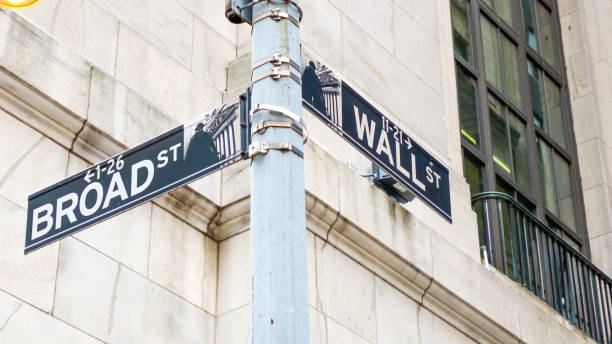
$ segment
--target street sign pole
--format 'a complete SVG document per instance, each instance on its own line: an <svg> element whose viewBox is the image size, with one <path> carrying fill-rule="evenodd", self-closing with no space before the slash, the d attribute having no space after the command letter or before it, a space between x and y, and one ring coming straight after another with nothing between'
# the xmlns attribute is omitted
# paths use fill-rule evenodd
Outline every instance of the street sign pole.
<svg viewBox="0 0 612 344"><path fill-rule="evenodd" d="M252 157L251 180L251 271L252 343L261 344L309 343L309 336L306 249L305 196L302 128L300 121L302 108L300 59L301 55L299 21L301 14L296 0L272 0L255 3L252 7L252 92L251 105L253 137L249 152Z"/></svg>

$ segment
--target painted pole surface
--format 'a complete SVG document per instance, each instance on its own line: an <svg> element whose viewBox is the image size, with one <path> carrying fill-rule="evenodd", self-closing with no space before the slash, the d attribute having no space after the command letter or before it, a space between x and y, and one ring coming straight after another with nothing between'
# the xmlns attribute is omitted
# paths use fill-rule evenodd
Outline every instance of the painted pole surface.
<svg viewBox="0 0 612 344"><path fill-rule="evenodd" d="M251 172L251 272L252 343L261 344L309 343L306 244L304 163L302 158L290 151L270 150L266 153L253 157ZM276 54L286 56L301 65L300 28L292 20L268 17L255 23L252 28L252 65ZM302 116L301 84L291 77L281 77L277 80L268 77L254 83L252 90L252 105L265 104L281 107ZM273 143L289 143L303 152L302 136L290 128L270 127L264 133L255 135L252 140ZM253 8L253 19L271 11L278 11L287 13L295 18L300 18L296 7L283 0L271 0L258 3ZM262 121L289 120L281 114L261 110L253 115L253 128ZM274 66L271 62L253 69L252 81L262 74L270 72ZM301 71L284 62L277 68L290 71L301 79Z"/></svg>

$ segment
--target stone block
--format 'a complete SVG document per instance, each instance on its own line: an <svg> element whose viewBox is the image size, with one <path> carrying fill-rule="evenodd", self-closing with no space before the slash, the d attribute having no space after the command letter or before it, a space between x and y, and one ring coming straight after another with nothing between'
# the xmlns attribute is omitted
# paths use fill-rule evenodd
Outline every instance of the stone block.
<svg viewBox="0 0 612 344"><path fill-rule="evenodd" d="M193 305L130 270L121 267L112 317L110 342L115 343L208 343L214 343L214 317Z"/></svg>
<svg viewBox="0 0 612 344"><path fill-rule="evenodd" d="M579 162L580 162L580 175L582 178L582 190L588 190L605 182L606 178L604 177L607 173L607 153L603 142L596 138L579 144L577 145Z"/></svg>
<svg viewBox="0 0 612 344"><path fill-rule="evenodd" d="M316 281L316 238L313 233L307 230L307 240L306 244L307 248L307 263L308 285L308 295L309 305L316 308L318 304L318 295Z"/></svg>
<svg viewBox="0 0 612 344"><path fill-rule="evenodd" d="M377 1L376 6L372 6L371 2L362 0L348 1L344 3L343 14L366 32L383 48L390 52L394 51L393 29L395 29L393 19L393 4L391 0L385 0ZM348 21L344 20L345 24Z"/></svg>
<svg viewBox="0 0 612 344"><path fill-rule="evenodd" d="M318 238L316 243L317 265L317 286L320 303L317 309L353 332L373 343L376 342L376 327L374 275L363 267L333 247ZM343 338L339 329L340 325L332 326L328 320L328 338L333 338L334 327L339 338ZM337 339L328 341L337 343L344 342Z"/></svg>
<svg viewBox="0 0 612 344"><path fill-rule="evenodd" d="M413 17L413 18L431 32L433 36L438 36L437 27L438 29L438 21L437 8L436 1L429 1L425 2L420 0L395 0L394 2Z"/></svg>
<svg viewBox="0 0 612 344"><path fill-rule="evenodd" d="M230 23L224 16L225 11L224 6L224 2L219 1L183 0L177 0L176 2L193 13L197 17L220 34L229 41L236 44L236 38L237 27L251 27L247 24L241 24L240 26Z"/></svg>
<svg viewBox="0 0 612 344"><path fill-rule="evenodd" d="M226 313L217 317L216 326L216 344L247 344L251 343L251 309L250 304Z"/></svg>
<svg viewBox="0 0 612 344"><path fill-rule="evenodd" d="M15 165L20 163L21 159L28 154L28 153L38 142L42 140L42 135L37 132L14 117L5 112L0 110L0 127L7 133L12 133L9 135L0 135L0 146L7 148L0 151L0 159L4 162L0 166L0 183L11 169ZM16 138L19 140L19 144L15 144Z"/></svg>
<svg viewBox="0 0 612 344"><path fill-rule="evenodd" d="M341 183L339 170L346 168L342 164L327 153L324 148L313 142L309 142L304 146L305 185L307 190L329 206L335 209L339 209L340 203L340 193L339 186Z"/></svg>
<svg viewBox="0 0 612 344"><path fill-rule="evenodd" d="M250 178L250 170L251 160L245 160L224 168L221 172L221 206L227 206L246 197L250 194L251 187Z"/></svg>
<svg viewBox="0 0 612 344"><path fill-rule="evenodd" d="M221 177L225 168L215 172L188 184L190 188L204 196L207 199L213 202L217 206L221 204Z"/></svg>
<svg viewBox="0 0 612 344"><path fill-rule="evenodd" d="M119 271L119 264L91 248L72 238L67 238L62 241L61 246L56 289L55 302L53 312L54 316L104 341L108 341L110 337L110 325L114 295Z"/></svg>
<svg viewBox="0 0 612 344"><path fill-rule="evenodd" d="M148 202L119 215L113 217L75 234L75 237L137 272L143 275L147 275L147 265L149 254L149 238L151 229L151 220L152 204Z"/></svg>
<svg viewBox="0 0 612 344"><path fill-rule="evenodd" d="M517 286L500 272L490 272L481 264L459 250L454 244L435 232L432 232L433 277L435 281L443 286L464 302L482 313L514 335L518 336L519 330L517 308L515 299ZM439 294L437 290L430 290L428 293L438 297L446 298ZM499 300L503 300L504 307L499 307ZM451 300L442 299L442 304Z"/></svg>
<svg viewBox="0 0 612 344"><path fill-rule="evenodd" d="M583 51L568 58L567 74L570 93L570 97L572 101L583 96L593 92L592 79L592 68L591 61L592 57L589 52Z"/></svg>
<svg viewBox="0 0 612 344"><path fill-rule="evenodd" d="M9 316L4 318L0 332L0 343L22 343L35 344L64 343L79 344L102 343L102 342L59 320L42 312L35 308L14 298L0 290L0 304L13 306L17 303L17 307L11 312Z"/></svg>
<svg viewBox="0 0 612 344"><path fill-rule="evenodd" d="M46 312L52 312L58 257L59 243L57 242L24 256L26 220L27 215L25 210L4 198L0 196L0 217L2 221L0 225L0 289L17 297Z"/></svg>
<svg viewBox="0 0 612 344"><path fill-rule="evenodd" d="M250 289L250 232L244 232L231 237L219 243L218 281L217 314L220 315L243 306L249 304L251 296Z"/></svg>
<svg viewBox="0 0 612 344"><path fill-rule="evenodd" d="M0 13L0 65L55 101L64 106L79 116L84 118L87 111L87 104L90 79L90 65L82 58L70 50L60 45L50 36L24 19L14 12L5 12L3 9Z"/></svg>
<svg viewBox="0 0 612 344"><path fill-rule="evenodd" d="M572 100L571 103L573 122L573 127L577 145L593 139L601 135L598 116L600 110L598 106L596 97L592 93Z"/></svg>
<svg viewBox="0 0 612 344"><path fill-rule="evenodd" d="M116 77L149 101L158 106L180 122L184 122L202 114L221 104L221 93L208 84L197 77L182 65L152 45L136 32L127 26L122 24L119 30L119 38L116 68Z"/></svg>
<svg viewBox="0 0 612 344"><path fill-rule="evenodd" d="M305 14L301 26L301 37L304 44L306 45L321 58L334 70L341 70L341 50L342 46L341 39L341 29L342 19L341 12L327 1L305 1L300 4ZM384 38L388 41L388 36Z"/></svg>
<svg viewBox="0 0 612 344"><path fill-rule="evenodd" d="M204 252L204 273L202 285L203 296L202 297L202 308L212 314L216 314L217 294L218 268L218 250L219 244L215 241L206 236L205 235Z"/></svg>
<svg viewBox="0 0 612 344"><path fill-rule="evenodd" d="M590 246L592 258L592 262L601 270L609 276L612 275L612 258L609 253L612 252L612 233L606 233L606 234L590 239Z"/></svg>
<svg viewBox="0 0 612 344"><path fill-rule="evenodd" d="M611 229L610 197L612 197L611 191L605 183L583 192L585 210L586 214L588 233L590 238L594 238L603 234L609 233Z"/></svg>
<svg viewBox="0 0 612 344"><path fill-rule="evenodd" d="M347 168L342 168L340 172L340 215L349 220L369 236L373 237L378 241L428 275L432 275L432 266L429 223L425 224L425 217L421 218L408 211L402 206L364 178ZM428 207L416 200L412 202L423 208ZM430 209L426 211L433 213Z"/></svg>
<svg viewBox="0 0 612 344"><path fill-rule="evenodd" d="M583 12L577 11L563 15L560 14L560 22L562 42L563 44L564 55L568 57L581 52L586 49L586 42L584 38L584 21L586 18Z"/></svg>
<svg viewBox="0 0 612 344"><path fill-rule="evenodd" d="M151 217L151 235L149 255L148 277L174 293L184 298L199 307L202 305L205 264L215 264L215 261L205 263L205 236L199 231L191 227L173 215L154 205Z"/></svg>
<svg viewBox="0 0 612 344"><path fill-rule="evenodd" d="M117 80L99 69L94 67L92 71L92 81L90 95L90 102L88 114L88 122L106 134L111 136L126 146L133 147L168 131L181 124L178 120L165 113Z"/></svg>
<svg viewBox="0 0 612 344"><path fill-rule="evenodd" d="M68 153L64 148L47 138L43 137L37 141L24 152L7 170L0 180L0 195L20 206L25 209L27 208L28 196L40 190L64 179L66 175L66 168L68 160Z"/></svg>
<svg viewBox="0 0 612 344"><path fill-rule="evenodd" d="M395 56L407 67L422 80L434 90L441 93L442 85L441 54L440 42L437 36L435 36L420 23L414 19L397 5L393 6L393 14L395 50Z"/></svg>
<svg viewBox="0 0 612 344"><path fill-rule="evenodd" d="M373 39L355 23L347 20L343 24L343 37L342 72L347 78L349 84L353 87L380 111L388 117L434 155L444 156L447 150L446 135L445 130L440 130L440 126L444 119L444 111L440 88L436 90L426 83L389 53L381 49ZM427 121L422 120L427 117Z"/></svg>
<svg viewBox="0 0 612 344"><path fill-rule="evenodd" d="M192 71L194 73L216 89L221 92L225 90L227 86L227 70L229 63L236 58L236 45L222 36L205 23L196 17L194 21L193 55L192 62Z"/></svg>
<svg viewBox="0 0 612 344"><path fill-rule="evenodd" d="M142 0L134 1L110 0L93 0L119 20L122 25L126 25L139 34L160 50L182 64L187 67L191 66L193 28L193 15L175 1L163 2Z"/></svg>
<svg viewBox="0 0 612 344"><path fill-rule="evenodd" d="M328 317L326 323L327 327L327 344L344 344L348 343L355 344L371 344L376 342L374 341L369 341L361 337L350 330L344 327L332 319Z"/></svg>
<svg viewBox="0 0 612 344"><path fill-rule="evenodd" d="M310 344L327 344L327 321L325 315L319 312L315 309L309 306L309 326L310 334L309 332L310 340Z"/></svg>
<svg viewBox="0 0 612 344"><path fill-rule="evenodd" d="M419 308L418 304L381 279L377 277L375 278L376 300L377 343L384 343L395 344L404 343L410 343L419 344L419 339L418 316Z"/></svg>
<svg viewBox="0 0 612 344"><path fill-rule="evenodd" d="M467 337L442 319L433 314L425 308L418 308L418 318L417 323L419 327L418 334L420 334L421 343L441 344L452 343L467 343Z"/></svg>
<svg viewBox="0 0 612 344"><path fill-rule="evenodd" d="M116 52L119 21L109 13L92 0L51 0L20 10L19 13L80 54L93 64L98 66L110 74L114 74L114 65Z"/></svg>

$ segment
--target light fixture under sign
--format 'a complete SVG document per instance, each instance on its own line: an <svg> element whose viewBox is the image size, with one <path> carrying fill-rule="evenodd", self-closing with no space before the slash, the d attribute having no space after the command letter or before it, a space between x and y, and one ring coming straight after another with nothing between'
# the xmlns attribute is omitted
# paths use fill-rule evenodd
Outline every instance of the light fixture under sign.
<svg viewBox="0 0 612 344"><path fill-rule="evenodd" d="M416 197L407 187L400 183L396 181L393 177L377 166L378 165L372 164L372 175L374 184L380 188L384 191L390 196L400 203L406 203L411 201Z"/></svg>

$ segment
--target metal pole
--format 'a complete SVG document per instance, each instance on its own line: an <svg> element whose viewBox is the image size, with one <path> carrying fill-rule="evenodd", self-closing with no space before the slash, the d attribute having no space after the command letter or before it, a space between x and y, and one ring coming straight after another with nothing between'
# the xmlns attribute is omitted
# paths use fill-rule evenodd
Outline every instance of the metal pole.
<svg viewBox="0 0 612 344"><path fill-rule="evenodd" d="M306 247L304 167L303 159L299 153L303 151L302 136L293 129L277 125L265 128L265 132L256 134L252 138L256 146L258 141L263 153L253 156L251 171L251 271L252 343L261 344L309 343ZM256 109L258 104L265 104L284 109L301 117L302 110L301 95L301 62L300 31L295 18L299 18L296 0L292 4L285 0L271 0L257 3L253 7L252 50L252 106ZM274 121L294 121L276 111L265 110L266 106L261 106L265 109L253 114L252 127L257 128L259 123ZM276 55L276 63L264 62ZM265 150L266 145L273 148Z"/></svg>

